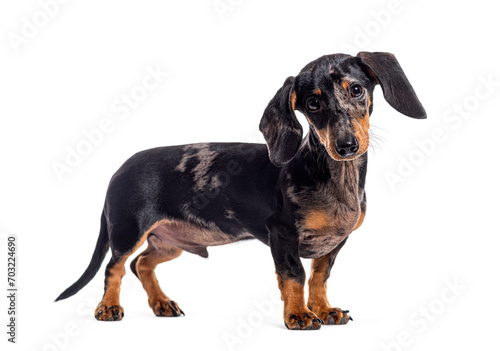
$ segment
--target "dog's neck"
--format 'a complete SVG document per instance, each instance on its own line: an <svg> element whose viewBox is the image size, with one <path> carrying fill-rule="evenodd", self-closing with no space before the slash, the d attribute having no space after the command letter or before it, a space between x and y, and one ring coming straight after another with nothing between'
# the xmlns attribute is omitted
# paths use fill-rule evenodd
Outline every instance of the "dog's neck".
<svg viewBox="0 0 500 351"><path fill-rule="evenodd" d="M321 143L318 138L311 129L305 138L304 138L301 149L300 155L307 166L308 173L312 176L322 178L317 180L332 181L337 186L353 190L358 188L360 158L344 161L339 161L335 160L329 156L325 148Z"/></svg>

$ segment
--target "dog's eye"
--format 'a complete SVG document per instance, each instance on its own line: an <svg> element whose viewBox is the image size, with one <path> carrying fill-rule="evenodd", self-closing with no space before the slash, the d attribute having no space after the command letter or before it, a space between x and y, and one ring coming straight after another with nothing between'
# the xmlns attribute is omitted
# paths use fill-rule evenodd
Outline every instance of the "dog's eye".
<svg viewBox="0 0 500 351"><path fill-rule="evenodd" d="M306 105L307 109L311 111L317 111L320 107L320 103L318 99L314 97L312 97L307 100Z"/></svg>
<svg viewBox="0 0 500 351"><path fill-rule="evenodd" d="M354 84L353 86L352 84L350 91L352 96L355 97L360 97L363 93L363 88L358 84Z"/></svg>

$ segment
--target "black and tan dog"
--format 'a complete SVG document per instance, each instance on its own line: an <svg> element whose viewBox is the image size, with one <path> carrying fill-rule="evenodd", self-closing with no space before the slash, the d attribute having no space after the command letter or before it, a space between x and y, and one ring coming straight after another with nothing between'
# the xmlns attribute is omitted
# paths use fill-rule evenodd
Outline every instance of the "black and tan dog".
<svg viewBox="0 0 500 351"><path fill-rule="evenodd" d="M360 52L356 57L342 54L324 56L310 63L296 76L287 79L266 108L259 126L268 145L235 143L213 143L155 148L138 153L127 160L111 179L101 219L101 229L91 262L81 278L60 295L57 300L64 299L76 293L94 277L110 247L112 256L106 268L104 295L95 312L95 318L104 321L121 320L125 313L119 303L120 286L126 260L147 240L149 247L132 261L131 268L147 292L149 304L156 316L180 316L184 312L160 288L154 272L156 265L176 258L184 251L208 257L207 247L255 238L270 246L284 306L284 322L288 329L317 329L323 324L346 324L350 319L347 311L331 307L326 294L326 283L336 256L350 234L362 224L366 208L365 181L369 140L369 117L373 108L373 91L377 83L381 85L386 101L399 112L414 118L426 118L426 113L393 54ZM305 274L300 257L312 259L308 302L304 297ZM301 126L295 116L294 110L302 112L308 119L310 130L304 139Z"/></svg>

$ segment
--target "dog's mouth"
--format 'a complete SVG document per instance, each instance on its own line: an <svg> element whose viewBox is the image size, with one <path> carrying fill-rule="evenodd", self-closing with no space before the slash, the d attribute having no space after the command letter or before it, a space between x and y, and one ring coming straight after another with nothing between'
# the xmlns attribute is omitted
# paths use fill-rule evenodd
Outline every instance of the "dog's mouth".
<svg viewBox="0 0 500 351"><path fill-rule="evenodd" d="M354 144L353 146L356 150L354 153L352 149L345 149L338 151L336 145L337 140L334 135L329 126L321 130L314 129L321 143L331 158L336 161L349 161L357 158L366 153L369 147L369 125L368 114L365 117L359 120L355 119L352 120L353 127L351 132L352 140L358 145Z"/></svg>
<svg viewBox="0 0 500 351"><path fill-rule="evenodd" d="M318 134L321 143L326 150L328 154L333 160L338 161L348 161L356 159L362 155L367 152L369 145L369 138L368 133L363 133L357 132L354 134L358 142L358 147L357 151L353 154L346 155L342 155L336 150L335 145L336 145L335 140L332 135L327 136L325 135Z"/></svg>
<svg viewBox="0 0 500 351"><path fill-rule="evenodd" d="M343 156L339 154L334 146L336 141L327 141L326 143L322 143L326 150L329 156L336 161L348 161L356 159L362 155L367 152L369 144L369 140L368 137L360 140L358 139L359 144L359 148L354 154L347 156Z"/></svg>

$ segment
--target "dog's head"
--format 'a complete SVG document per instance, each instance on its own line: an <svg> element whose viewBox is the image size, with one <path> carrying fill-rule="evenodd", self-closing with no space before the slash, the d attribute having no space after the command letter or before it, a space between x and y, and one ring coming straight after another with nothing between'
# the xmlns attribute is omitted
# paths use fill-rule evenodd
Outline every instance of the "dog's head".
<svg viewBox="0 0 500 351"><path fill-rule="evenodd" d="M271 162L277 166L282 166L291 160L297 152L302 141L302 128L293 111L298 110L308 119L311 131L334 160L341 161L354 159L367 151L369 144L369 117L373 108L373 92L375 85L380 84L387 102L398 111L410 117L421 119L426 118L426 114L412 87L395 57L389 53L376 53L360 52L356 57L342 54L324 56L306 65L297 76L288 78L268 105L260 122L260 129L267 143Z"/></svg>

